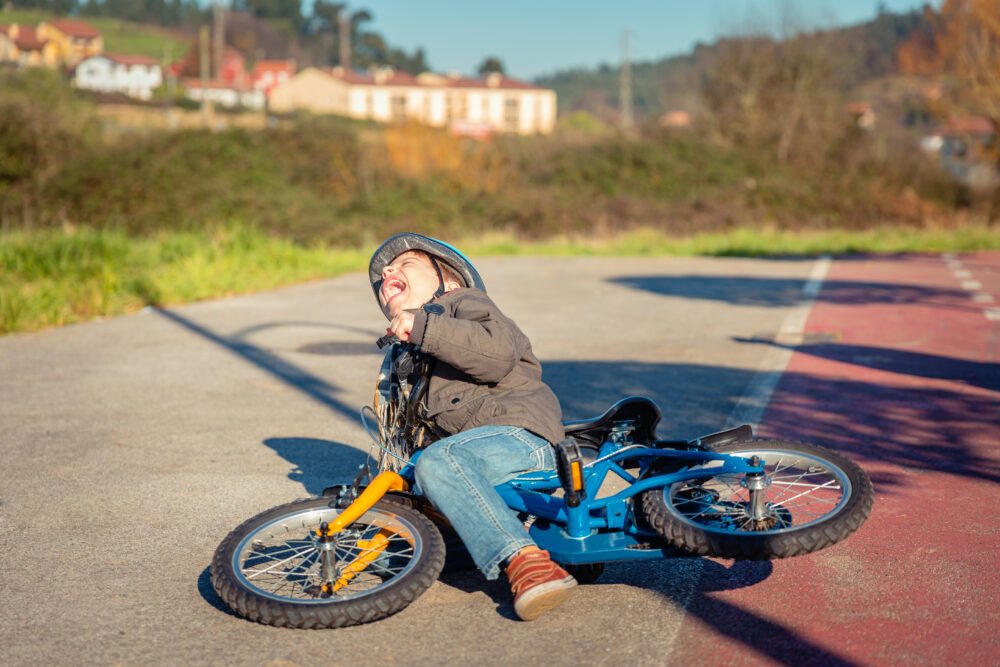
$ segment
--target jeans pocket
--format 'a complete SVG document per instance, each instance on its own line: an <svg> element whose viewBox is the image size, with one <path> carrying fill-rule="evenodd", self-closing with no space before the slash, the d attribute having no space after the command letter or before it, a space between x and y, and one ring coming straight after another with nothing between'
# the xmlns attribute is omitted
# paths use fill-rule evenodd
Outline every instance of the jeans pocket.
<svg viewBox="0 0 1000 667"><path fill-rule="evenodd" d="M553 445L545 441L544 444L536 449L532 454L532 458L536 465L535 470L549 470L555 468L555 458Z"/></svg>

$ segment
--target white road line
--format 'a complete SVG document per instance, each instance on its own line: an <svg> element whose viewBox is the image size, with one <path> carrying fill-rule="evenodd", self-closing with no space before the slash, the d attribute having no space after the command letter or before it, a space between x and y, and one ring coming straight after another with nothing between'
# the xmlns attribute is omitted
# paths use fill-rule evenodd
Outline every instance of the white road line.
<svg viewBox="0 0 1000 667"><path fill-rule="evenodd" d="M775 388L790 360L794 351L793 347L778 344L769 347L755 375L728 418L727 427L749 424L756 430L768 405ZM809 315L832 263L830 256L824 255L814 265L808 280L802 291L802 298L792 311L786 315L775 341L800 339Z"/></svg>
<svg viewBox="0 0 1000 667"><path fill-rule="evenodd" d="M980 281L974 280L964 280L961 284L962 288L969 291L973 291L977 290L982 289L982 285Z"/></svg>
<svg viewBox="0 0 1000 667"><path fill-rule="evenodd" d="M995 301L995 298L991 294L983 293L977 293L972 296L973 301L979 303L991 303Z"/></svg>
<svg viewBox="0 0 1000 667"><path fill-rule="evenodd" d="M964 270L957 270L953 271L954 277L958 279L971 279L972 275L971 271L962 269Z"/></svg>
<svg viewBox="0 0 1000 667"><path fill-rule="evenodd" d="M1000 321L1000 310L996 309L988 309L983 311L986 318L992 321Z"/></svg>

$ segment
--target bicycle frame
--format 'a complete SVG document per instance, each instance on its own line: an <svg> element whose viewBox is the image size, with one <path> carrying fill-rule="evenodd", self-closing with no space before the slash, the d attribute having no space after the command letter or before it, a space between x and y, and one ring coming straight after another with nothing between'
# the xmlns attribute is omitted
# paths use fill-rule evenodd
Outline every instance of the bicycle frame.
<svg viewBox="0 0 1000 667"><path fill-rule="evenodd" d="M704 471L685 470L673 473L644 476L654 462L663 459L684 460L694 462L720 461L723 466L714 472L741 474L762 472L762 467L749 465L745 458L703 451L664 450L651 447L627 448L609 442L601 447L598 460L586 469L584 480L584 498L576 507L571 506L553 492L563 487L556 472L527 473L496 488L506 504L513 509L536 517L529 529L529 534L539 547L548 551L554 560L569 564L577 564L672 557L679 553L673 547L661 546L660 535L637 524L629 499L649 489L667 487L678 482L704 477ZM611 473L627 483L627 487L609 496L595 497ZM645 459L638 475L634 475L620 465L624 459Z"/></svg>
<svg viewBox="0 0 1000 667"><path fill-rule="evenodd" d="M523 474L495 488L505 503L514 510L535 517L528 528L530 535L539 547L548 551L554 560L567 564L580 564L673 557L683 552L664 544L659 534L641 525L636 519L631 499L650 489L669 487L675 483L704 477L704 470L685 469L665 474L650 474L655 463L669 460L694 464L718 460L722 465L713 473L758 474L763 472L762 461L754 465L744 458L708 451L701 447L701 440L689 442L658 441L652 445L637 445L630 440L631 424L625 420L623 430L615 430L599 448L597 459L583 467L583 488L579 504L568 503L554 492L564 488L557 471L543 471ZM389 478L400 479L392 472L384 470L371 483L380 489L374 493L365 492L344 510L358 517L388 491ZM391 356L387 356L380 379L389 381L390 386L378 388L388 399L391 386L398 378ZM625 482L627 488L599 499L597 493L611 475ZM413 466L423 451L414 451L399 473L410 489L414 487ZM638 464L638 474L632 474L622 465L628 459ZM360 475L353 488L356 494Z"/></svg>

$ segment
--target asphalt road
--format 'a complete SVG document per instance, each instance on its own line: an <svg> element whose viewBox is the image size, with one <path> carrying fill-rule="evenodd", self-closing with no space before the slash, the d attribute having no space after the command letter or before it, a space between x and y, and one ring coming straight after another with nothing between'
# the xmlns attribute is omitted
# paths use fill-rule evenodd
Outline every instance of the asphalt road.
<svg viewBox="0 0 1000 667"><path fill-rule="evenodd" d="M405 611L377 623L335 631L294 631L257 625L228 613L210 587L207 570L214 548L229 530L252 514L353 477L369 446L356 413L370 398L379 357L373 342L385 327L364 276L356 274L267 293L203 303L0 339L0 648L4 664L408 664L542 662L549 664L664 664L669 658L686 607L707 561L695 558L609 566L598 584L580 588L570 603L530 624L516 621L504 582L487 582L475 571L447 575ZM479 264L492 296L526 330L569 419L595 415L625 394L651 396L663 409L660 437L690 437L722 427L769 356L769 347L745 341L775 334L794 313L815 260L518 258L482 260Z"/></svg>

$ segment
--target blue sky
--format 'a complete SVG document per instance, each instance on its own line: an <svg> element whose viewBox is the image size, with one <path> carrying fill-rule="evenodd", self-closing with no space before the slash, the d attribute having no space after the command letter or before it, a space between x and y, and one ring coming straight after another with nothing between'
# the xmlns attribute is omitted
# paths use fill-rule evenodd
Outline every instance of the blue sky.
<svg viewBox="0 0 1000 667"><path fill-rule="evenodd" d="M689 52L697 42L709 43L721 36L737 33L748 24L758 21L771 28L777 26L784 10L798 16L797 22L812 27L851 24L869 20L877 14L878 0L604 0L463 0L361 0L349 3L349 9L367 8L375 17L369 28L381 33L391 44L410 51L421 45L433 70L441 72L456 71L471 75L486 55L498 55L510 76L526 79L577 66L592 67L604 62L617 64L621 56L622 31L629 30L630 54L634 61L656 60L666 56ZM924 2L912 0L884 0L880 3L891 11L905 11L923 6Z"/></svg>

